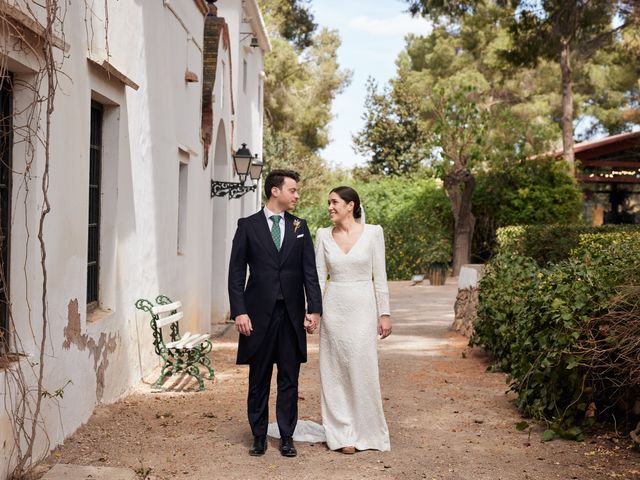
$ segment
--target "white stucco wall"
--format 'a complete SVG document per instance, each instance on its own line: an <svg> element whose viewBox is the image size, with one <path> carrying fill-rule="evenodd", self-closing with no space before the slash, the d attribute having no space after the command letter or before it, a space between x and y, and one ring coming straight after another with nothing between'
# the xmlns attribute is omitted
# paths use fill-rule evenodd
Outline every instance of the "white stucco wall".
<svg viewBox="0 0 640 480"><path fill-rule="evenodd" d="M261 108L263 89L258 87L262 82L264 52L271 50L267 40L258 48L249 47L252 35L267 37L261 18L256 18L257 4L254 0L240 3L234 0L217 0L217 16L225 19L231 40L228 51L221 42L218 56L219 72L221 72L221 61L225 64L225 79L220 75L216 77L214 109L214 140L217 136L219 128L224 128L229 152L224 159L213 150L213 179L225 181L239 181L233 170L232 152L241 147L245 142L252 153L262 160L262 114ZM213 198L213 240L212 299L211 323L222 323L227 319L229 310L227 288L228 260L238 218L254 214L261 206L262 185L260 181L256 192L247 194L239 199ZM247 85L245 90L243 72L245 59L247 63ZM231 100L234 106L234 115L226 108Z"/></svg>
<svg viewBox="0 0 640 480"><path fill-rule="evenodd" d="M210 179L235 181L231 153L245 141L254 153L262 154L259 84L264 48L242 50L239 34L243 2L219 0L218 15L231 20L228 50L221 41L218 53L218 73L226 61L226 80L221 90L222 75L217 75L214 90L213 139L206 168L201 137L202 60L204 16L196 0L121 1L109 11L108 42L110 64L140 87L135 90L87 60L88 56L99 62L107 58L104 25L104 1L93 1L92 36L88 37L85 25L87 11L83 2L68 3L64 28L68 51L55 100L50 149L50 213L46 218L48 328L45 352L45 387L50 393L64 386L64 397L44 400L42 417L50 443L39 443L40 453L59 444L88 419L97 403L116 401L160 363L153 349L147 315L134 309L134 302L141 297L152 300L160 293L182 300L186 316L183 329L208 332L211 322L222 322L228 310L226 282L228 256L238 217L255 212L260 204L258 195L250 192L241 201L210 197ZM37 362L42 329L40 251L36 236L42 200L40 184L45 152L38 146L29 178L22 177L28 159L24 143L16 142L13 154L14 180L11 243L11 297L13 316L22 344L15 348L31 355L30 361L22 361L28 383L35 381L29 364ZM104 105L100 311L87 315L86 292L90 108L92 100ZM0 445L0 478L4 478L12 465L11 419L4 410L0 411L0 436L8 440ZM6 64L25 85L33 80L34 58L0 49L11 58ZM179 172L181 162L187 170L184 242L178 252ZM10 404L10 376L0 370L0 395ZM17 86L14 93L16 109L29 102L27 92ZM242 89L242 59L247 58L247 90ZM186 70L197 74L199 82L185 82ZM14 120L17 126L27 121L19 116Z"/></svg>

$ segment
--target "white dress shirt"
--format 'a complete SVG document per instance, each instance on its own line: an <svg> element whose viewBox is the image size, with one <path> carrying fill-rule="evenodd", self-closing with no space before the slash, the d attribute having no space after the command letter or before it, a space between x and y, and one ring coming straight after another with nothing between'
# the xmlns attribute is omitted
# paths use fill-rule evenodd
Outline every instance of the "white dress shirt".
<svg viewBox="0 0 640 480"><path fill-rule="evenodd" d="M270 217L274 215L278 215L281 217L280 226L280 233L281 231L280 240L280 245L277 247L281 248L283 243L285 228L284 215L284 211L279 214L272 212L265 206L263 209L263 211L267 220L270 232L273 226L273 222Z"/></svg>

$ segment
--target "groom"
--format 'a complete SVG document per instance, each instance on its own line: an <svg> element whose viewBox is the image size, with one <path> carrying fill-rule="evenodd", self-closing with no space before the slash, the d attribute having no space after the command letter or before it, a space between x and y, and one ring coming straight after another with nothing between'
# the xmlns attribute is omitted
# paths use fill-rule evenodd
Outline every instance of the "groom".
<svg viewBox="0 0 640 480"><path fill-rule="evenodd" d="M316 327L322 312L321 295L316 268L313 244L306 222L287 212L294 208L299 198L298 184L299 176L296 172L285 170L273 170L267 176L264 187L267 202L265 207L254 215L239 220L231 251L228 285L231 311L239 336L237 364L249 364L248 416L254 440L249 453L253 456L263 455L267 447L268 406L273 364L277 364L277 387L276 416L281 437L280 450L282 455L294 458L297 454L292 437L297 421L298 381L300 364L307 361L306 329L311 333ZM247 265L250 273L246 280Z"/></svg>

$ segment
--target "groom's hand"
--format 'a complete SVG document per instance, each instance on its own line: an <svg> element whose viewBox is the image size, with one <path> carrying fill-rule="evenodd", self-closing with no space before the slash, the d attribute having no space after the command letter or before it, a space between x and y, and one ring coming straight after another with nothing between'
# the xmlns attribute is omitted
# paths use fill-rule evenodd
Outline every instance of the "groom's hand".
<svg viewBox="0 0 640 480"><path fill-rule="evenodd" d="M241 334L246 336L250 336L253 329L251 321L247 314L238 315L235 319L235 324L237 331Z"/></svg>
<svg viewBox="0 0 640 480"><path fill-rule="evenodd" d="M319 323L320 319L320 313L307 313L305 316L305 320L304 325L307 333L312 334L316 329Z"/></svg>

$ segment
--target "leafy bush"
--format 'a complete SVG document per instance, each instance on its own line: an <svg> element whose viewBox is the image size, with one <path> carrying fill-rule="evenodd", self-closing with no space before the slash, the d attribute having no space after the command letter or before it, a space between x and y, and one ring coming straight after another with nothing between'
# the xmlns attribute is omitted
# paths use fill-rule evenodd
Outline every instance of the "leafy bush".
<svg viewBox="0 0 640 480"><path fill-rule="evenodd" d="M480 346L491 354L495 365L507 373L512 389L518 394L517 405L525 414L548 421L551 427L545 438L550 440L555 434L568 438L581 438L580 427L593 421L596 412L611 408L632 389L637 392L640 387L640 378L628 376L630 371L640 372L640 360L632 354L633 346L640 344L640 331L627 328L627 324L640 325L638 301L634 310L627 303L621 306L618 298L621 290L640 283L640 229L627 227L621 228L590 229L598 233L577 233L574 227L548 226L539 238L552 239L561 238L560 232L565 232L568 246L558 242L544 254L543 259L565 256L561 260L544 264L514 248L524 244L525 253L541 253L540 248L532 248L527 237L518 236L530 227L506 229L499 231L502 251L487 266L486 274L480 284L478 317L471 343ZM612 320L612 311L625 311L626 322ZM604 356L602 344L611 347ZM608 336L608 330L617 332ZM624 365L618 358L626 359Z"/></svg>
<svg viewBox="0 0 640 480"><path fill-rule="evenodd" d="M438 180L417 175L413 177L386 177L374 178L368 181L358 181L345 183L357 190L365 208L366 222L372 224L380 224L384 227L387 256L387 272L390 280L407 279L417 273L425 273L429 263L436 262L450 263L451 259L452 220L450 207L445 194ZM312 233L318 228L331 225L325 201L301 209L297 214L307 219Z"/></svg>
<svg viewBox="0 0 640 480"><path fill-rule="evenodd" d="M473 252L476 257L483 260L489 259L494 254L496 229L510 225L534 225L555 223L572 224L579 220L582 206L581 193L573 177L568 174L565 161L546 158L539 159L523 159L507 162L501 167L477 174L473 203L473 211L476 218L476 225L473 242Z"/></svg>
<svg viewBox="0 0 640 480"><path fill-rule="evenodd" d="M601 244L593 244L594 250L602 249L606 243L617 237L606 235L627 232L631 233L640 231L640 227L633 225L613 225L593 226L574 224L554 224L550 225L538 225L512 226L498 229L496 236L498 246L497 251L502 253L509 252L534 258L541 266L551 262L557 262L568 258L573 250L592 235L600 239Z"/></svg>
<svg viewBox="0 0 640 480"><path fill-rule="evenodd" d="M385 236L387 255L387 270L391 279L408 279L416 273L426 273L430 263L450 263L452 257L450 208L441 188L433 184L424 186L421 192L403 209L398 210L385 226Z"/></svg>

